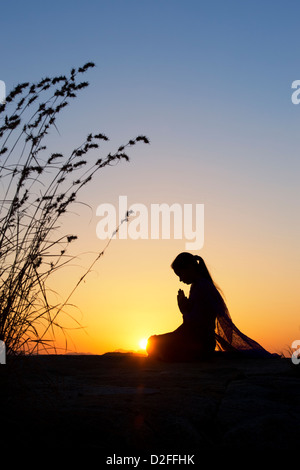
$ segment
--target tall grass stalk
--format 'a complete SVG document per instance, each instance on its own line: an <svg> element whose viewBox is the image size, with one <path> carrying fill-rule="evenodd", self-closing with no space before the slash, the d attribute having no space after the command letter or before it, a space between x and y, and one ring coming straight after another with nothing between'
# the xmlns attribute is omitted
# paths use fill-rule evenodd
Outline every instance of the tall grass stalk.
<svg viewBox="0 0 300 470"><path fill-rule="evenodd" d="M88 82L80 80L81 76L95 65L90 62L81 67L72 69L68 76L64 75L44 78L37 83L21 83L14 88L6 98L6 102L0 105L0 340L5 341L7 354L34 353L42 348L46 350L54 339L56 327L61 329L60 315L73 293L92 267L103 254L109 242L102 252L97 254L91 265L62 302L53 304L49 301L48 282L50 276L65 266L73 258L68 253L68 246L78 238L72 234L57 236L62 216L68 212L71 205L77 201L79 191L92 180L99 171L122 160L128 161L127 149L139 142L149 143L148 139L141 135L121 146L113 153L109 153L104 156L99 155L100 149L109 139L104 133L88 134L84 141L66 156L61 153L50 153L44 143L51 129L56 129L56 121L59 113L77 96L78 92L88 86ZM125 223L129 214L125 214Z"/></svg>

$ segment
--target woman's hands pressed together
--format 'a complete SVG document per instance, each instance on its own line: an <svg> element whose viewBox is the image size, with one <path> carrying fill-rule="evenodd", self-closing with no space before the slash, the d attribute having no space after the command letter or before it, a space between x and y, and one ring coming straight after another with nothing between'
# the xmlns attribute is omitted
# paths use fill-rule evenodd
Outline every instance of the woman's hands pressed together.
<svg viewBox="0 0 300 470"><path fill-rule="evenodd" d="M179 289L178 292L177 296L177 300L178 306L180 310L183 315L187 313L188 313L189 300L188 299L185 295L182 289Z"/></svg>

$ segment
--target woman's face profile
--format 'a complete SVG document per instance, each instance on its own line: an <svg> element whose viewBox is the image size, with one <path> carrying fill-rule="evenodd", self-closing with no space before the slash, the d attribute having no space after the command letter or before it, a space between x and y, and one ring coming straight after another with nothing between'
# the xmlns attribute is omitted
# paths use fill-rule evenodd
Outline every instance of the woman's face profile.
<svg viewBox="0 0 300 470"><path fill-rule="evenodd" d="M179 278L180 282L182 282L186 284L191 284L195 279L195 273L193 268L191 267L184 267L186 268L182 268L176 272L176 273Z"/></svg>

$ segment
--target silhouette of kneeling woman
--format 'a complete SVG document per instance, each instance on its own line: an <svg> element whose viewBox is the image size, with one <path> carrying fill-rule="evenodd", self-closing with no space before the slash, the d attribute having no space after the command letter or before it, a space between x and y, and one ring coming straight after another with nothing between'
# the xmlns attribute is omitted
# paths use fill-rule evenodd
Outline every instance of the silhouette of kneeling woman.
<svg viewBox="0 0 300 470"><path fill-rule="evenodd" d="M254 357L264 357L272 355L256 342L239 331L232 321L226 305L219 289L215 284L208 270L204 261L200 256L184 252L176 257L171 266L180 281L191 285L188 299L180 288L177 297L178 306L183 318L183 322L175 331L165 334L152 336L148 339L147 350L148 356L163 361L190 361L214 357L216 350L235 355L240 355Z"/></svg>

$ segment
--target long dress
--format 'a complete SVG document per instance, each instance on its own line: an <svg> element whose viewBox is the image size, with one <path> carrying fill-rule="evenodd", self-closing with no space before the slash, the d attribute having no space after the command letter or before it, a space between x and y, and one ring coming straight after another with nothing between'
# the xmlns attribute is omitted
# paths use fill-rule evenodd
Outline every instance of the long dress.
<svg viewBox="0 0 300 470"><path fill-rule="evenodd" d="M160 335L151 336L148 341L147 350L148 355L157 359L165 361L185 361L202 359L206 359L214 356L217 351L236 356L259 357L266 357L272 355L259 344L241 332L234 324L229 314L227 307L215 285L209 280L203 279L199 279L191 285L188 301L188 310L183 316L183 322L175 331Z"/></svg>

